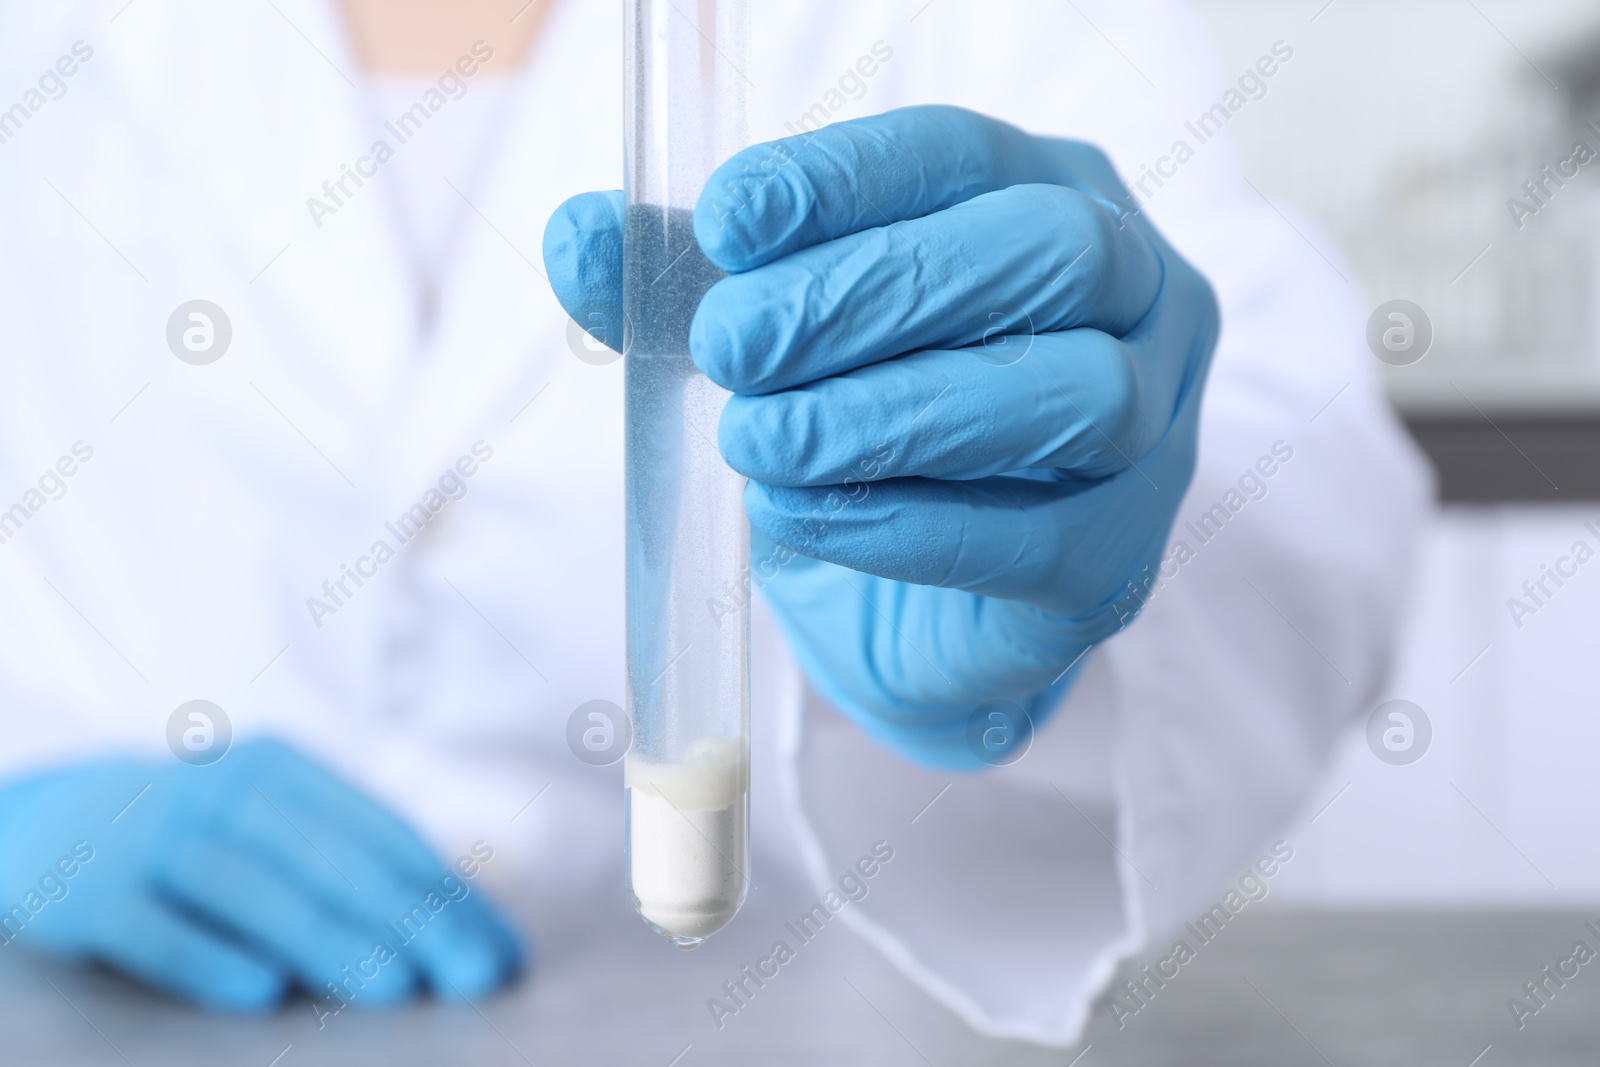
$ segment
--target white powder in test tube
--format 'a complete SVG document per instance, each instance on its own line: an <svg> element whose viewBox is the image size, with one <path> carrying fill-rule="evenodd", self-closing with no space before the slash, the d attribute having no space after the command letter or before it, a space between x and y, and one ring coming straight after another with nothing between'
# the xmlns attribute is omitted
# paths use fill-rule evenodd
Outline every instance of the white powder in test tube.
<svg viewBox="0 0 1600 1067"><path fill-rule="evenodd" d="M747 877L748 748L743 738L705 738L693 743L679 761L652 761L629 753L624 762L628 801L629 884L644 918L681 944L694 945L729 922L742 903Z"/></svg>

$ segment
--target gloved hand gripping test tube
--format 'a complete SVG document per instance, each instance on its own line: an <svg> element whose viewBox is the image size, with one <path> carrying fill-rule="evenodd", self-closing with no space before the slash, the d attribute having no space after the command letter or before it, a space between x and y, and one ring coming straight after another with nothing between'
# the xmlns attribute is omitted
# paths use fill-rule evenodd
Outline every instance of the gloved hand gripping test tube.
<svg viewBox="0 0 1600 1067"><path fill-rule="evenodd" d="M731 920L744 900L748 879L749 529L742 502L744 479L726 466L716 445L718 420L728 394L697 370L688 353L689 326L702 295L723 274L704 257L694 236L692 214L703 185L717 165L746 145L747 0L626 0L625 73L624 367L626 403L627 625L627 699L633 730L625 767L627 881L638 911L651 927L681 947L694 947Z"/></svg>

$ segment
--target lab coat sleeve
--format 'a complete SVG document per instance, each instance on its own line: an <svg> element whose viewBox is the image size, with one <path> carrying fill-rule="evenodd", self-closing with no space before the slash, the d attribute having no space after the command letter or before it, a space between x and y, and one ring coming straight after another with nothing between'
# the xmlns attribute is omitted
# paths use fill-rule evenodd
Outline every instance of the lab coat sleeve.
<svg viewBox="0 0 1600 1067"><path fill-rule="evenodd" d="M1198 466L1142 617L1092 653L1057 714L1020 763L974 776L949 776L913 767L859 735L815 693L807 694L785 740L788 800L803 854L821 891L880 841L893 851L861 901L843 906L840 915L913 979L982 1032L1057 1045L1073 1044L1120 962L1172 946L1184 922L1205 913L1280 838L1289 819L1328 800L1313 793L1342 729L1372 706L1386 673L1430 490L1427 470L1380 395L1375 360L1363 343L1366 310L1329 240L1302 219L1292 225L1239 179L1226 145L1218 141L1181 181L1149 205L1154 220L1217 288L1224 325L1203 409ZM1107 147L1126 177L1140 162L1112 142Z"/></svg>

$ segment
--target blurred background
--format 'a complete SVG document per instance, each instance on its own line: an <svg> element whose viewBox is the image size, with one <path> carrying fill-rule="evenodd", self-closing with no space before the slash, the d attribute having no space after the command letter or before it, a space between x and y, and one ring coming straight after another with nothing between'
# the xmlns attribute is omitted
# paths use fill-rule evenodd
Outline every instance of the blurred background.
<svg viewBox="0 0 1600 1067"><path fill-rule="evenodd" d="M1216 38L1223 70L1244 69L1273 39L1284 38L1297 49L1293 71L1231 125L1248 179L1334 261L1372 307L1401 298L1421 306L1433 326L1434 342L1420 362L1385 368L1389 395L1439 472L1443 504L1420 574L1391 695L1423 707L1435 731L1427 757L1405 767L1381 764L1358 736L1328 782L1327 797L1346 792L1302 832L1315 843L1283 892L1285 903L1544 907L1600 905L1600 727L1593 636L1600 618L1600 566L1582 567L1539 604L1522 589L1582 541L1600 547L1585 521L1600 527L1600 250L1600 159L1580 166L1588 151L1600 154L1600 7L1575 0L1321 0L1287 5L1266 0L1198 0ZM1536 610L1512 612L1512 597Z"/></svg>
<svg viewBox="0 0 1600 1067"><path fill-rule="evenodd" d="M1582 542L1600 553L1600 4L1583 0L1192 0L1213 33L1221 75L1244 70L1281 38L1296 58L1228 127L1248 179L1373 309L1403 299L1422 309L1433 338L1420 361L1384 369L1390 399L1437 469L1442 503L1415 572L1387 699L1410 702L1427 726L1409 763L1378 759L1367 734L1354 731L1299 822L1282 833L1296 850L1265 900L1161 997L1160 1009L1121 1022L1101 1011L1083 1047L1063 1053L983 1043L864 947L840 938L816 949L813 974L853 973L861 988L795 977L792 995L765 1001L717 1046L730 1062L815 1062L841 1032L873 1063L1228 1064L1447 1065L1592 1065L1600 1061L1600 960L1533 999L1525 987L1584 942L1600 949L1600 620L1600 556L1555 582L1546 576ZM399 1018L353 1015L326 1034L306 1017L232 1022L178 1013L146 994L62 967L48 971L65 1005L14 969L0 966L0 997L41 1014L30 1040L0 1046L0 1063L184 1062L291 1063L355 1062L381 1048L384 1064L580 1062L625 1046L621 1027L572 1027L571 1019L626 1018L626 1028L668 1034L739 961L715 943L692 960L681 989L665 997L628 969L627 930L575 923L553 903L524 899L526 916L548 931L541 963L571 980L525 988L489 1018L430 1004ZM658 1067L707 1061L710 1054L663 1041ZM609 1004L579 1003L579 994L608 988ZM1511 997L1540 1009L1519 1025ZM93 998L95 1022L67 1007Z"/></svg>
<svg viewBox="0 0 1600 1067"><path fill-rule="evenodd" d="M1102 1025L1085 1063L1104 1054L1113 1062L1190 1062L1197 1047L1220 1063L1593 1064L1600 1055L1600 973L1527 989L1600 924L1600 656L1600 564L1592 561L1532 600L1526 592L1582 542L1600 550L1600 50L1600 5L1570 0L1195 0L1216 41L1222 74L1243 70L1277 38L1295 47L1295 63L1229 125L1248 180L1335 265L1373 311L1392 299L1414 302L1431 323L1433 342L1420 362L1384 368L1388 395L1437 470L1442 503L1417 572L1388 698L1415 703L1433 730L1420 759L1396 766L1375 757L1367 735L1352 735L1313 805L1286 835L1300 849L1257 923L1161 1015ZM1539 1012L1518 1014L1511 998Z"/></svg>
<svg viewBox="0 0 1600 1067"><path fill-rule="evenodd" d="M1544 178L1581 141L1600 152L1600 133L1585 124L1600 116L1600 7L1577 0L1405 0L1314 0L1286 5L1265 0L1198 0L1217 40L1223 71L1245 68L1268 42L1282 37L1296 48L1293 78L1274 83L1266 107L1248 109L1232 127L1250 180L1282 209L1291 206L1316 222L1348 260L1356 283L1378 300L1400 295L1424 306L1437 328L1433 349L1421 364L1390 374L1390 391L1403 411L1420 419L1475 411L1533 417L1600 413L1600 351L1596 347L1596 168L1586 166L1563 187ZM1524 182L1548 180L1543 207L1524 190ZM1514 197L1535 213L1514 216L1507 203Z"/></svg>

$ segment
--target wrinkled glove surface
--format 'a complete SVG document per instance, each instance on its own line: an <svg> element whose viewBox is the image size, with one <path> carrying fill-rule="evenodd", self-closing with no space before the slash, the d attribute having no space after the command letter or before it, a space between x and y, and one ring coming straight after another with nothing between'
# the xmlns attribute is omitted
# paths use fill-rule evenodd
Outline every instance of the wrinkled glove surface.
<svg viewBox="0 0 1600 1067"><path fill-rule="evenodd" d="M716 170L692 218L700 249L726 275L702 297L688 339L694 363L731 393L717 438L726 462L749 478L744 500L753 529L753 578L770 600L804 669L817 688L872 736L921 763L960 768L995 762L970 744L972 719L993 701L1017 702L1038 722L1057 702L1086 650L1127 624L1142 604L1194 467L1199 406L1219 323L1211 287L1138 212L1105 156L1088 144L1036 136L962 109L917 106L745 149ZM596 339L616 345L622 320L622 194L586 193L562 204L545 231L545 262L558 300Z"/></svg>
<svg viewBox="0 0 1600 1067"><path fill-rule="evenodd" d="M335 1006L382 1007L428 990L449 1000L482 995L513 976L523 957L516 936L473 882L483 851L446 865L400 820L326 769L278 742L263 740L237 743L219 762L206 766L122 759L81 764L0 785L0 909L0 938L11 950L98 961L171 995L222 1011L260 1011L276 1005L291 988L301 988Z"/></svg>

